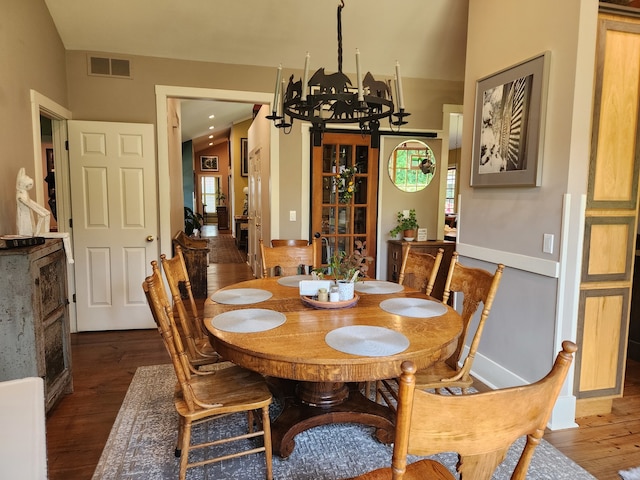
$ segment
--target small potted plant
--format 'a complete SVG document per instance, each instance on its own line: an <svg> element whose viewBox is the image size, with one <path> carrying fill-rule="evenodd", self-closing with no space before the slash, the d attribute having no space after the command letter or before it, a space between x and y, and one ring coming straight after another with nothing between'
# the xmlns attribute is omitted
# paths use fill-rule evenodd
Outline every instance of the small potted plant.
<svg viewBox="0 0 640 480"><path fill-rule="evenodd" d="M185 233L189 236L193 235L196 231L199 232L202 226L203 216L199 213L195 212L189 207L184 206L184 213Z"/></svg>
<svg viewBox="0 0 640 480"><path fill-rule="evenodd" d="M398 212L397 217L397 226L389 232L394 237L401 233L405 241L410 241L414 240L418 226L415 209L410 209L409 216L405 216L403 212Z"/></svg>

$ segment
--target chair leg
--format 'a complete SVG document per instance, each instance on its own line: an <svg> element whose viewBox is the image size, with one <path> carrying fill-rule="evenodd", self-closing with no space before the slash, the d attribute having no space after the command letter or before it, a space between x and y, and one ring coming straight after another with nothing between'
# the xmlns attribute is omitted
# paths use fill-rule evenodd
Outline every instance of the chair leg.
<svg viewBox="0 0 640 480"><path fill-rule="evenodd" d="M182 448L182 444L184 432L184 421L185 421L184 417L180 417L179 419L178 434L176 443L176 447L174 453L175 457L178 458L181 456Z"/></svg>
<svg viewBox="0 0 640 480"><path fill-rule="evenodd" d="M186 480L186 472L188 464L189 456L189 449L191 437L191 423L189 419L184 418L183 421L182 445L181 446L182 453L180 459L179 476L179 480Z"/></svg>
<svg viewBox="0 0 640 480"><path fill-rule="evenodd" d="M267 480L273 480L272 461L272 452L271 433L269 411L269 406L262 407L262 426L264 434L265 458L266 462L267 476Z"/></svg>
<svg viewBox="0 0 640 480"><path fill-rule="evenodd" d="M247 411L248 432L249 433L253 433L254 429L254 412L252 411Z"/></svg>

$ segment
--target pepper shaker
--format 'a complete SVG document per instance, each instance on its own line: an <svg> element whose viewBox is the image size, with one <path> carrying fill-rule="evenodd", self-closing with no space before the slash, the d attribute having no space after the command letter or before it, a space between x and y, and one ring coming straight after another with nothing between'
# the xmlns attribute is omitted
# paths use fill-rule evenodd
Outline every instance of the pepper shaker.
<svg viewBox="0 0 640 480"><path fill-rule="evenodd" d="M329 301L329 296L326 288L319 288L318 290L317 297L318 301L322 302L326 302Z"/></svg>

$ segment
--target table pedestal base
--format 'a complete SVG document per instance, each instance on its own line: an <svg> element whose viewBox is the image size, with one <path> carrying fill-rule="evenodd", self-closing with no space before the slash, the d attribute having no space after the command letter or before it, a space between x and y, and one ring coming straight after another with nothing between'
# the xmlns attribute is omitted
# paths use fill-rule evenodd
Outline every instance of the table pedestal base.
<svg viewBox="0 0 640 480"><path fill-rule="evenodd" d="M362 395L356 384L298 382L280 379L270 378L269 383L275 395L283 404L283 411L271 425L273 452L284 459L291 454L295 446L294 438L298 433L317 426L335 423L358 423L372 426L376 428L376 438L383 443L390 443L394 440L395 425L394 427L395 414L388 408L372 401ZM309 392L314 392L314 397L321 398L321 403L308 404ZM331 392L342 398L331 400Z"/></svg>

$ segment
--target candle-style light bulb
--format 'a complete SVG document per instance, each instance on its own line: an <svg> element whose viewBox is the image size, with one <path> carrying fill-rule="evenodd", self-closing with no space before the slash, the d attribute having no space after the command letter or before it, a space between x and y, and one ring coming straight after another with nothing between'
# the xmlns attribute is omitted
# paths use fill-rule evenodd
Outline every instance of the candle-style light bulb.
<svg viewBox="0 0 640 480"><path fill-rule="evenodd" d="M357 98L358 102L362 102L364 101L363 90L363 86L361 73L360 62L360 54L359 49L356 49L356 70L357 80L358 94Z"/></svg>
<svg viewBox="0 0 640 480"><path fill-rule="evenodd" d="M394 74L393 79L394 80L393 82L395 89L395 103L399 110L399 99L398 82L398 78L396 74Z"/></svg>
<svg viewBox="0 0 640 480"><path fill-rule="evenodd" d="M307 97L307 91L309 76L309 71L310 55L308 51L305 57L304 72L301 87L301 100L306 101Z"/></svg>
<svg viewBox="0 0 640 480"><path fill-rule="evenodd" d="M272 108L272 112L276 113L278 109L280 93L280 88L282 80L282 65L280 64L277 69L277 74L275 87L274 94L274 98Z"/></svg>
<svg viewBox="0 0 640 480"><path fill-rule="evenodd" d="M284 123L285 111L284 107L285 99L285 94L284 96L285 88L285 80L282 80L281 99L281 116L283 117L283 121Z"/></svg>
<svg viewBox="0 0 640 480"><path fill-rule="evenodd" d="M405 104L404 106L404 101L402 84L400 72L400 67L399 62L396 62L395 68L396 72L396 82L398 102L398 106L400 110L404 110Z"/></svg>

